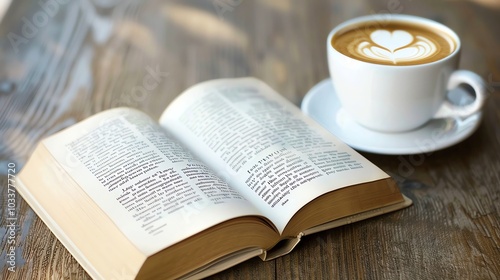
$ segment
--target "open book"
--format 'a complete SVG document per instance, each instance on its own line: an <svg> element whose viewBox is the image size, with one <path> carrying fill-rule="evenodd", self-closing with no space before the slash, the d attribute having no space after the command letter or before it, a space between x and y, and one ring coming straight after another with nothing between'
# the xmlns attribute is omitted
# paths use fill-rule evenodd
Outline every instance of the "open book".
<svg viewBox="0 0 500 280"><path fill-rule="evenodd" d="M183 93L166 109L158 123L139 111L127 108L112 109L93 116L42 141L18 177L18 191L90 275L96 279L128 279L202 278L256 256L266 260L288 253L300 240L302 236L392 211L408 206L411 202L401 194L394 181L385 173L306 116L296 107L259 80L252 78L211 80L194 86Z"/></svg>

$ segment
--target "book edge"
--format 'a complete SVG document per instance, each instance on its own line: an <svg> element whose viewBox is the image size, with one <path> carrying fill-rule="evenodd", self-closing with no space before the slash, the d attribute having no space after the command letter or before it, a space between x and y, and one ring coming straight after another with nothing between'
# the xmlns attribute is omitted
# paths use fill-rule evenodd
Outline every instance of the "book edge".
<svg viewBox="0 0 500 280"><path fill-rule="evenodd" d="M346 225L371 218L412 206L413 203L411 199L402 194L403 201L378 208L359 213L335 220L304 230L297 235L297 237L287 240L283 246L279 246L278 248L274 247L264 252L260 257L263 261L267 261L275 259L290 253L298 244L301 240L303 236L311 235L312 234Z"/></svg>
<svg viewBox="0 0 500 280"><path fill-rule="evenodd" d="M17 180L17 185L16 189L21 195L31 208L44 223L71 254L91 277L94 279L105 279L95 268L88 260L78 248L67 236L64 232L45 210L41 204L36 200L23 182L19 177Z"/></svg>
<svg viewBox="0 0 500 280"><path fill-rule="evenodd" d="M330 222L307 229L301 232L304 236L330 229L353 223L392 212L411 206L413 202L409 198L402 194L403 201L374 209L366 211L335 220Z"/></svg>
<svg viewBox="0 0 500 280"><path fill-rule="evenodd" d="M258 248L248 248L223 257L182 277L180 279L190 280L201 279L215 274L221 272L246 261L252 258L265 254L265 250Z"/></svg>
<svg viewBox="0 0 500 280"><path fill-rule="evenodd" d="M50 214L46 209L36 198L22 180L23 174L27 172L25 169L35 157L45 157L39 154L43 152L50 156L51 162L61 170L63 170L60 163L54 158L52 154L45 145L44 138L37 146L17 178L17 185L22 187L20 189L16 187L16 189L30 207L63 245L77 261L80 266L90 275L92 279L107 279L94 264L87 258L85 253L80 250L78 245L66 234L66 232ZM135 277L140 269L144 264L148 256L143 255L139 269L132 275L120 271L120 273L125 273L124 276L130 276ZM76 186L81 187L71 176L69 176ZM132 243L133 246L138 250L136 246ZM104 215L109 216L103 211ZM101 210L103 210L99 207L97 208Z"/></svg>

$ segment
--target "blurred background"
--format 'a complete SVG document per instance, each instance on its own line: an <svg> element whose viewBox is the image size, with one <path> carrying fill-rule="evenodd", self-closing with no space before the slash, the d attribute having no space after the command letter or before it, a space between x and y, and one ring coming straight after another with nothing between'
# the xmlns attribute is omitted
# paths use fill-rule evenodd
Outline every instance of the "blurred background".
<svg viewBox="0 0 500 280"><path fill-rule="evenodd" d="M157 118L174 97L188 87L204 80L227 77L254 76L263 80L298 105L306 92L315 84L328 76L326 57L326 35L336 25L355 16L379 13L404 13L426 17L448 25L458 33L462 40L462 56L461 67L477 72L493 86L500 84L499 35L500 0L427 0L327 1L323 0L305 1L282 0L276 1L220 0L194 1L78 0L52 0L30 1L13 1L0 26L0 119L20 122L21 131L0 131L3 137L23 138L32 131L33 127L44 126L46 130L39 132L46 135L77 120L61 120L67 113L84 117L111 107L124 106L146 109L152 117ZM131 93L152 67L163 75L157 87L144 93ZM12 156L27 155L28 151L12 147L0 146L0 154ZM43 120L23 117L40 110L44 108L40 113ZM36 142L41 135L35 134L22 141ZM9 0L0 2L0 9Z"/></svg>

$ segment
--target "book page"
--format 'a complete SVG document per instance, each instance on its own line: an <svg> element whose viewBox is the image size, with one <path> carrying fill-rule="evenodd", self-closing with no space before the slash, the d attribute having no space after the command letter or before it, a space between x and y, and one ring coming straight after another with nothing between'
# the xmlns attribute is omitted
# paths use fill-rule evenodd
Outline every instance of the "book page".
<svg viewBox="0 0 500 280"><path fill-rule="evenodd" d="M243 78L211 81L199 84L187 90L166 109L160 120L160 124L168 129L193 152L230 184L258 207L282 231L293 215L304 205L320 195L336 189L354 184L373 181L389 177L384 172L361 156L302 113L299 109L263 83L253 78Z"/></svg>
<svg viewBox="0 0 500 280"><path fill-rule="evenodd" d="M47 139L43 143L61 166L114 222L119 229L145 254L150 255L164 248L223 221L240 216L260 214L241 194L231 188L203 164L186 151L176 142L168 138L166 132L145 114L131 109L120 108L101 113Z"/></svg>

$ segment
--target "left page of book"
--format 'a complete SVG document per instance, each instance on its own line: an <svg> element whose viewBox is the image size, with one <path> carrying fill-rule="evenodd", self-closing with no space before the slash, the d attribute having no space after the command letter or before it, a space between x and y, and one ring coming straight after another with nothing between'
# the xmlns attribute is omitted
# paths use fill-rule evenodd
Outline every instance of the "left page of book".
<svg viewBox="0 0 500 280"><path fill-rule="evenodd" d="M131 109L119 108L104 112L89 118L43 141L47 149L62 167L111 219L129 240L142 252L149 255L224 221L241 216L261 214L246 199L220 179L202 163L196 159L179 144L168 137L166 132L144 113Z"/></svg>

